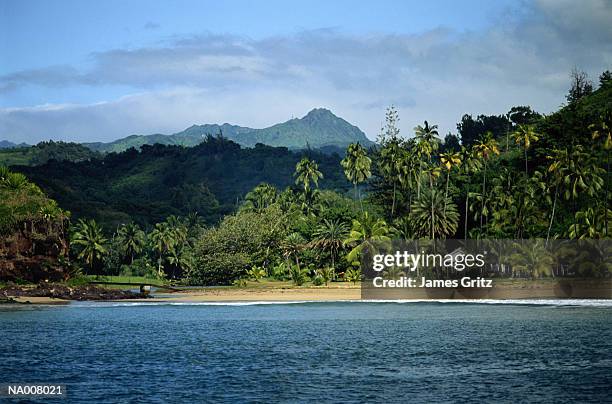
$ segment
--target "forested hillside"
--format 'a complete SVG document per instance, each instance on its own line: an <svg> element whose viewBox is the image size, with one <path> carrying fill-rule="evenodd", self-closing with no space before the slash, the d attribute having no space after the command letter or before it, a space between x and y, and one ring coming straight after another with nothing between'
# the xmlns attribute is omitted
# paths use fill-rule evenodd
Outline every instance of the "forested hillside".
<svg viewBox="0 0 612 404"><path fill-rule="evenodd" d="M43 164L50 160L64 161L64 160L76 162L88 160L88 159L100 157L100 154L78 143L56 142L52 141L41 142L34 146L29 146L0 149L0 165L10 166L11 165L38 165Z"/></svg>
<svg viewBox="0 0 612 404"><path fill-rule="evenodd" d="M190 148L163 145L143 146L141 151L131 149L122 153L110 153L102 159L76 163L55 161L36 167L18 167L76 217L93 217L109 229L114 229L117 224L135 221L142 225L148 225L164 219L167 215L185 215L196 212L209 223L214 223L222 216L232 211L248 191L261 182L267 182L281 189L294 184L293 172L296 164L305 153L318 161L325 178L321 180L321 187L343 191L350 187L343 177L338 155L326 155L315 151L300 153L292 152L285 148L275 148L261 145L246 149L224 138L208 136L200 145Z"/></svg>
<svg viewBox="0 0 612 404"><path fill-rule="evenodd" d="M10 280L15 281L26 281L36 282L42 279L57 280L67 279L69 275L67 267L60 261L68 259L68 243L67 239L68 223L68 213L58 207L57 203L46 196L39 187L28 181L24 174L12 172L4 166L0 166L0 281Z"/></svg>

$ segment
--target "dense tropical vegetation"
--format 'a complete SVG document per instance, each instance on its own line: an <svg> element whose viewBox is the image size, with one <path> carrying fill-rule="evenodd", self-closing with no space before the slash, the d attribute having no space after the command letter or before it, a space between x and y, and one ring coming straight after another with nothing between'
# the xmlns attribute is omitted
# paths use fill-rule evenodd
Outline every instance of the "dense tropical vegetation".
<svg viewBox="0 0 612 404"><path fill-rule="evenodd" d="M34 166L44 164L51 160L62 161L66 160L76 162L89 160L102 157L99 153L91 150L83 145L77 143L57 142L51 140L49 141L41 142L33 146L28 146L0 149L0 165L8 166L15 165L23 165Z"/></svg>
<svg viewBox="0 0 612 404"><path fill-rule="evenodd" d="M119 224L133 222L143 227L149 227L171 215L183 216L197 211L207 224L217 223L221 218L235 210L249 191L264 181L280 190L290 186L298 187L293 176L295 166L305 154L316 162L325 179L323 187L341 191L351 188L339 167L340 156L316 151L293 152L287 149L259 145L253 148L242 148L235 143L219 135L208 135L198 146L190 147L158 145L144 146L139 150L131 149L121 153L109 153L102 158L79 162L58 161L53 160L43 165L17 168L46 191L48 195L73 214L74 219L93 218L104 227L106 232L112 232Z"/></svg>
<svg viewBox="0 0 612 404"><path fill-rule="evenodd" d="M576 71L565 107L546 117L522 105L501 116L464 116L457 126L458 135L448 134L443 141L435 124L425 121L414 128L414 134L399 134L397 109L390 107L376 146L367 148L357 142L348 146L344 157L309 151L296 152L260 145L247 150L220 136L210 136L194 148L154 145L107 156L103 159L79 163L53 161L39 167L17 168L43 187L65 207L69 207L78 219L71 229L72 255L86 272L176 279L189 284L242 284L247 278L257 282L263 277L319 285L340 279L356 283L362 275L358 256L373 242L392 239L542 239L546 241L559 238L591 239L610 238L612 215L610 199L610 155L612 144L612 84L605 74L597 90ZM530 263L526 253L516 263L516 271L538 277L548 275L541 265Z"/></svg>
<svg viewBox="0 0 612 404"><path fill-rule="evenodd" d="M13 280L36 281L41 279L58 280L66 280L71 274L71 268L68 264L68 252L67 234L69 214L58 206L54 200L49 199L39 187L28 180L23 174L11 171L4 166L0 166L0 280Z"/></svg>

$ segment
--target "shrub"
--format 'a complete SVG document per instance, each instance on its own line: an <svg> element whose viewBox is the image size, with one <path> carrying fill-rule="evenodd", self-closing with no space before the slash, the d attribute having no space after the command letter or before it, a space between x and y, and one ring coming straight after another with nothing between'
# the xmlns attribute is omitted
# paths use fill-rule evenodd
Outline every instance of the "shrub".
<svg viewBox="0 0 612 404"><path fill-rule="evenodd" d="M295 285L300 286L304 284L308 279L308 270L306 269L301 269L296 265L292 265L289 272L290 278L292 280Z"/></svg>
<svg viewBox="0 0 612 404"><path fill-rule="evenodd" d="M243 211L234 215L227 216L218 227L204 231L197 242L193 252L196 258L195 267L189 271L188 280L189 284L210 285L230 285L236 279L246 274L247 268L260 267L280 259L280 254L277 247L284 238L288 227L286 216L276 205L256 212Z"/></svg>
<svg viewBox="0 0 612 404"><path fill-rule="evenodd" d="M361 276L362 276L361 270L352 268L350 269L349 269L345 272L344 279L349 282L353 282L353 284L361 280Z"/></svg>
<svg viewBox="0 0 612 404"><path fill-rule="evenodd" d="M316 286L320 286L324 284L325 282L324 278L320 275L317 274L313 279L312 283Z"/></svg>
<svg viewBox="0 0 612 404"><path fill-rule="evenodd" d="M316 271L317 276L321 277L327 286L329 282L334 280L336 276L334 268L328 267L324 268L323 268Z"/></svg>
<svg viewBox="0 0 612 404"><path fill-rule="evenodd" d="M233 283L234 286L239 287L245 287L247 286L247 282L246 279L240 278L238 279L236 279Z"/></svg>
<svg viewBox="0 0 612 404"><path fill-rule="evenodd" d="M262 278L266 276L266 272L264 268L255 266L246 272L246 273L249 278L257 282Z"/></svg>
<svg viewBox="0 0 612 404"><path fill-rule="evenodd" d="M127 264L121 265L120 276L139 276L151 278L157 278L157 270L155 266L150 261L147 257L141 257L134 260L133 264Z"/></svg>
<svg viewBox="0 0 612 404"><path fill-rule="evenodd" d="M188 272L187 283L191 285L231 285L233 281L244 275L250 263L248 255L244 253L235 253L217 252L198 258L194 269Z"/></svg>
<svg viewBox="0 0 612 404"><path fill-rule="evenodd" d="M271 274L274 279L279 280L286 280L288 277L288 265L283 262L282 262L272 267Z"/></svg>

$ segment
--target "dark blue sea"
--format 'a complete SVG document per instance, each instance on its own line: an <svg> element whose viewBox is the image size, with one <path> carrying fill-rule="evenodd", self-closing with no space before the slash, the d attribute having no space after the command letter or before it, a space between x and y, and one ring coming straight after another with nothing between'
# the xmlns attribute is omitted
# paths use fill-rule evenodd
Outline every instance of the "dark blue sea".
<svg viewBox="0 0 612 404"><path fill-rule="evenodd" d="M402 402L407 403L430 402L612 402L612 303L599 301L563 302L534 302L530 303L453 303L433 302L389 303L353 302L274 304L177 304L76 303L66 306L0 306L0 383L35 382L68 385L65 400L42 399L38 402L136 403L141 402L178 403L207 402Z"/></svg>

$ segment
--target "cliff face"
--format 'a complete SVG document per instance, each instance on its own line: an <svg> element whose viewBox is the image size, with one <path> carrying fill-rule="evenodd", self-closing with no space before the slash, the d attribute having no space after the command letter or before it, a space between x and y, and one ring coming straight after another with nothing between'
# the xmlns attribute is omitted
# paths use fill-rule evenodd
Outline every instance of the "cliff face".
<svg viewBox="0 0 612 404"><path fill-rule="evenodd" d="M66 268L61 262L64 257L68 257L68 243L65 232L66 223L59 221L39 221L35 222L24 222L17 226L13 232L7 235L0 235L0 281L14 281L23 280L35 283L46 280L51 281L57 281L66 280L69 275Z"/></svg>

